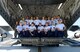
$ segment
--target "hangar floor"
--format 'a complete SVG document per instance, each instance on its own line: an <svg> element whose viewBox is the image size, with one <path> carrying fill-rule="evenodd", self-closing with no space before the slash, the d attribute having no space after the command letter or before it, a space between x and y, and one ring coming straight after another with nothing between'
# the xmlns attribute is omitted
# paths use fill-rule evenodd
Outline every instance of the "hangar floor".
<svg viewBox="0 0 80 52"><path fill-rule="evenodd" d="M65 46L61 46L59 47L41 47L41 52L80 52L80 47L75 47ZM13 46L11 47L0 47L0 52L16 52L14 51L19 52L39 52L38 49L38 47L25 47L17 46Z"/></svg>
<svg viewBox="0 0 80 52"><path fill-rule="evenodd" d="M42 46L42 47L37 47L37 46L23 46L22 48L21 44L16 44L16 45L10 45L11 44L7 45L7 43L10 43L8 42L6 43L7 46L3 45L4 42L0 42L0 43L2 43L3 46L0 46L0 52L80 52L80 47L73 47L68 45L60 44L60 46L59 47L53 47L53 46ZM13 43L16 42L16 40L8 40L11 41L11 43ZM5 41L6 42L6 41ZM12 42L13 41L13 42ZM0 44L1 45L1 44ZM10 46L9 45L10 45Z"/></svg>

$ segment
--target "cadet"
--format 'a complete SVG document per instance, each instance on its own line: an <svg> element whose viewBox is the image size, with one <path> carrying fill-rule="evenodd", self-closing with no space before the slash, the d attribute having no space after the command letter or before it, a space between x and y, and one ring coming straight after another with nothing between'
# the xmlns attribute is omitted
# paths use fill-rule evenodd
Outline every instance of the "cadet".
<svg viewBox="0 0 80 52"><path fill-rule="evenodd" d="M51 27L50 32L50 37L56 37L55 32L55 27L56 26L52 25L51 25L50 29Z"/></svg>
<svg viewBox="0 0 80 52"><path fill-rule="evenodd" d="M42 17L42 18L41 22L44 27L46 23L45 17Z"/></svg>
<svg viewBox="0 0 80 52"><path fill-rule="evenodd" d="M58 23L58 21L57 16L54 16L54 24L57 25Z"/></svg>
<svg viewBox="0 0 80 52"><path fill-rule="evenodd" d="M59 15L57 17L56 15L55 22L56 26L58 24L58 20L62 20Z"/></svg>
<svg viewBox="0 0 80 52"><path fill-rule="evenodd" d="M15 38L17 38L18 32L16 28L15 29L14 39ZM15 28L17 25L18 27L19 23L17 20L16 23Z"/></svg>
<svg viewBox="0 0 80 52"><path fill-rule="evenodd" d="M36 26L36 28L37 28L40 22L41 22L37 16L35 21L34 19L34 22Z"/></svg>
<svg viewBox="0 0 80 52"><path fill-rule="evenodd" d="M24 21L23 30L24 28L23 32L24 36L23 34L24 37L29 37L30 35L29 29L29 25L27 25L26 21Z"/></svg>
<svg viewBox="0 0 80 52"><path fill-rule="evenodd" d="M55 21L53 16L51 19L51 25L55 25Z"/></svg>
<svg viewBox="0 0 80 52"><path fill-rule="evenodd" d="M21 33L21 37L26 37L26 33L24 29L23 29Z"/></svg>
<svg viewBox="0 0 80 52"><path fill-rule="evenodd" d="M20 38L22 35L22 33L23 27L21 22L19 22L19 24L16 28L18 32Z"/></svg>
<svg viewBox="0 0 80 52"><path fill-rule="evenodd" d="M51 25L51 21L49 16L47 21L49 24L50 25Z"/></svg>
<svg viewBox="0 0 80 52"><path fill-rule="evenodd" d="M44 28L41 23L39 23L38 30L38 37L43 37L45 33L44 32Z"/></svg>
<svg viewBox="0 0 80 52"><path fill-rule="evenodd" d="M58 20L63 20L59 17L61 16L59 15L55 18Z"/></svg>
<svg viewBox="0 0 80 52"><path fill-rule="evenodd" d="M30 21L29 19L30 27L33 21L34 23L33 17L31 17Z"/></svg>
<svg viewBox="0 0 80 52"><path fill-rule="evenodd" d="M46 23L44 28L45 36L48 36L50 32L50 27L48 23Z"/></svg>
<svg viewBox="0 0 80 52"><path fill-rule="evenodd" d="M29 30L31 34L31 36L36 36L36 28L34 23L33 22L29 28Z"/></svg>
<svg viewBox="0 0 80 52"><path fill-rule="evenodd" d="M20 24L21 22L23 26L24 22L24 19L23 17L20 21Z"/></svg>
<svg viewBox="0 0 80 52"><path fill-rule="evenodd" d="M61 18L60 20L59 18L58 23L56 26L56 33L57 37L63 37L64 35L64 31L66 28L64 24L63 25Z"/></svg>
<svg viewBox="0 0 80 52"><path fill-rule="evenodd" d="M26 21L29 26L29 19L28 18L30 17L27 16L25 21Z"/></svg>

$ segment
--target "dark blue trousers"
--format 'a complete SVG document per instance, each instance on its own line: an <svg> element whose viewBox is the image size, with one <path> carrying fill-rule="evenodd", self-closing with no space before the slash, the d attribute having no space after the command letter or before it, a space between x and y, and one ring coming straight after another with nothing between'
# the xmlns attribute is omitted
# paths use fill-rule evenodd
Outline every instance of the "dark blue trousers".
<svg viewBox="0 0 80 52"><path fill-rule="evenodd" d="M40 38L45 36L45 33L46 32L42 31L38 33L38 37L40 37Z"/></svg>
<svg viewBox="0 0 80 52"><path fill-rule="evenodd" d="M23 37L22 33L23 35L23 31L19 31L21 32L17 34L19 34L19 37Z"/></svg>
<svg viewBox="0 0 80 52"><path fill-rule="evenodd" d="M19 37L30 37L31 35L29 31L28 30L26 31L22 31L19 33Z"/></svg>
<svg viewBox="0 0 80 52"><path fill-rule="evenodd" d="M50 36L51 37L56 37L55 32L56 31L51 31Z"/></svg>
<svg viewBox="0 0 80 52"><path fill-rule="evenodd" d="M60 31L56 30L55 33L56 37L63 37L64 35L64 31Z"/></svg>
<svg viewBox="0 0 80 52"><path fill-rule="evenodd" d="M30 37L37 37L38 32L37 31L37 30L32 31L34 32L30 32L34 35L32 36Z"/></svg>
<svg viewBox="0 0 80 52"><path fill-rule="evenodd" d="M31 37L31 35L28 29L26 32L25 30L25 37Z"/></svg>

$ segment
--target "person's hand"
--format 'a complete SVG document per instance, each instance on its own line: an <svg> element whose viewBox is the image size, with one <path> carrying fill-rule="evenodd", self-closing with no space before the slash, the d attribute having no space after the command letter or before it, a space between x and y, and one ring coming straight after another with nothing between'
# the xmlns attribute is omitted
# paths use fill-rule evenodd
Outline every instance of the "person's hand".
<svg viewBox="0 0 80 52"><path fill-rule="evenodd" d="M40 33L40 31L37 32Z"/></svg>
<svg viewBox="0 0 80 52"><path fill-rule="evenodd" d="M20 33L20 31L17 32Z"/></svg>
<svg viewBox="0 0 80 52"><path fill-rule="evenodd" d="M51 28L47 29L50 30L50 29Z"/></svg>
<svg viewBox="0 0 80 52"><path fill-rule="evenodd" d="M47 34L47 32L44 33Z"/></svg>
<svg viewBox="0 0 80 52"><path fill-rule="evenodd" d="M51 31L55 31L53 28Z"/></svg>
<svg viewBox="0 0 80 52"><path fill-rule="evenodd" d="M34 35L32 34L31 34L32 36Z"/></svg>
<svg viewBox="0 0 80 52"><path fill-rule="evenodd" d="M25 29L28 30L28 28Z"/></svg>

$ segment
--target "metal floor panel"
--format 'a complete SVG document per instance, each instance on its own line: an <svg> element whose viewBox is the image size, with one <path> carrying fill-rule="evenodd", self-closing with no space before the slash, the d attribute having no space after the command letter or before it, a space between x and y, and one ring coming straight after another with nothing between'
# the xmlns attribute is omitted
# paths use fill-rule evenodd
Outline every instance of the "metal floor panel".
<svg viewBox="0 0 80 52"><path fill-rule="evenodd" d="M74 47L66 46L62 46L60 47L42 47L42 52L80 52L80 47Z"/></svg>
<svg viewBox="0 0 80 52"><path fill-rule="evenodd" d="M26 47L16 46L18 47L14 46L10 46L12 47L0 47L0 52L38 52L38 48L36 47Z"/></svg>
<svg viewBox="0 0 80 52"><path fill-rule="evenodd" d="M80 47L75 47L65 46L61 46L59 47L41 47L41 52L80 52ZM0 48L0 52L5 52L3 51L8 52L15 52L13 51L22 52L20 51L25 52L38 52L38 47L25 47L17 46L19 47L15 46L11 46L13 47L6 47Z"/></svg>

